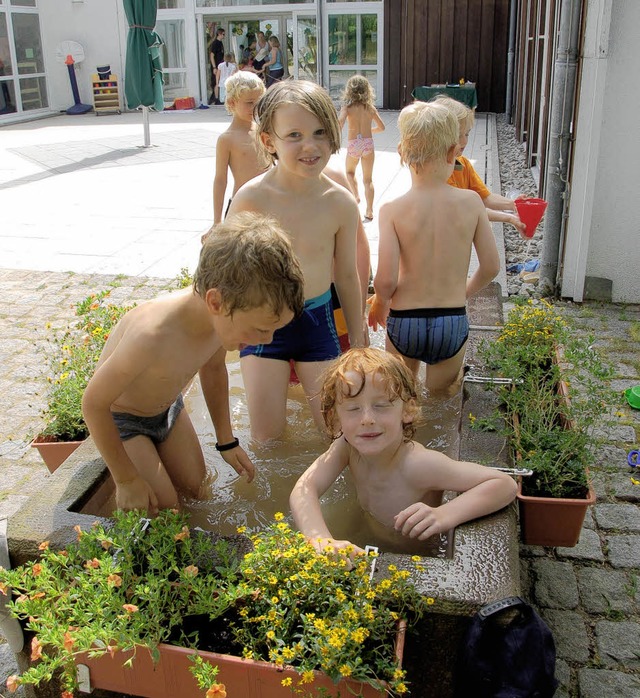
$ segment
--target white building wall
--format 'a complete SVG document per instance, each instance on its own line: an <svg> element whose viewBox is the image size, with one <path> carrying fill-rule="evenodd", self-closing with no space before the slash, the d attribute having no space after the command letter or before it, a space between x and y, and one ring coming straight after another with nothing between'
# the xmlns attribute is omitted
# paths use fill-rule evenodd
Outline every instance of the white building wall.
<svg viewBox="0 0 640 698"><path fill-rule="evenodd" d="M640 92L637 69L640 63L640 2L636 0L613 0L609 38L609 55L604 95L581 95L581 105L595 99L603 99L602 122L586 268L586 276L603 277L613 281L613 302L640 302L640 179L637 174L640 167ZM578 134L578 138L589 136Z"/></svg>
<svg viewBox="0 0 640 698"><path fill-rule="evenodd" d="M95 73L98 66L111 65L111 72L119 76L121 102L124 107L123 80L127 25L121 0L40 0L39 5L40 22L51 109L55 111L63 110L74 104L67 66L56 61L56 47L63 40L73 40L83 45L85 60L77 67L76 74L81 103L92 104L91 76Z"/></svg>

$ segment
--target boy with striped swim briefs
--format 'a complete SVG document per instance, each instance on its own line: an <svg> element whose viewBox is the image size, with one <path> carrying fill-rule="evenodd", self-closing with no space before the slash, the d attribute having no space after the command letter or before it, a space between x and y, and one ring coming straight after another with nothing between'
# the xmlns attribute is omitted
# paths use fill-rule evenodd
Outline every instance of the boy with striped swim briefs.
<svg viewBox="0 0 640 698"><path fill-rule="evenodd" d="M369 324L374 328L387 325L386 350L400 355L416 377L422 361L427 364L426 387L432 392L447 393L457 389L461 377L468 326L465 306L466 300L489 283L499 271L498 251L483 203L477 192L455 188L446 183L454 168L459 132L457 120L450 110L440 104L416 102L403 109L398 120L400 135L399 152L402 160L410 169L412 184L408 192L385 204L380 210L379 263L374 282L375 293L369 315ZM476 250L479 266L471 277L467 279L472 247Z"/></svg>

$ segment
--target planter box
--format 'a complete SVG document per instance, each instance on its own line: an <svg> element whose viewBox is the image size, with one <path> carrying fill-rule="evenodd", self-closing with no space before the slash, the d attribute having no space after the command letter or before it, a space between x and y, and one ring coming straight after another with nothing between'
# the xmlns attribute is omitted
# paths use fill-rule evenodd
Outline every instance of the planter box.
<svg viewBox="0 0 640 698"><path fill-rule="evenodd" d="M517 499L519 503L521 538L526 545L535 545L559 547L572 547L577 544L581 531L587 508L596 502L596 495L591 484L585 499L544 498L522 495L522 483L521 478L518 484Z"/></svg>
<svg viewBox="0 0 640 698"><path fill-rule="evenodd" d="M84 441L56 441L54 437L44 436L39 436L31 442L31 447L36 448L48 469L52 474Z"/></svg>
<svg viewBox="0 0 640 698"><path fill-rule="evenodd" d="M117 652L113 658L108 654L92 659L85 658L78 664L88 667L91 687L81 686L82 690L102 689L150 698L203 698L206 691L198 688L197 683L189 669L192 665L190 657L196 654L194 650L162 643L159 647L160 659L155 665L148 650L144 648L138 650L130 668L124 664L134 652ZM201 657L220 669L216 680L224 685L229 698L291 698L291 687L283 687L281 681L289 676L292 680L292 684L295 688L300 677L293 669L278 670L275 665L267 662L242 659L234 656L209 652L197 652ZM336 685L324 674L317 672L314 684L304 684L303 696L334 697L360 696L364 698L383 698L388 695L386 690L349 680L342 680ZM401 622L397 635L395 652L400 666L403 653L406 624Z"/></svg>

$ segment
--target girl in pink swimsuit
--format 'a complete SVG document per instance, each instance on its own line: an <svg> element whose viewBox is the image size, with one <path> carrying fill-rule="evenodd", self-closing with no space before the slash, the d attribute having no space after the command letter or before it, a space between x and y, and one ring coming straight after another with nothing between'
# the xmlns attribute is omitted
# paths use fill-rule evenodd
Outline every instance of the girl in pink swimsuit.
<svg viewBox="0 0 640 698"><path fill-rule="evenodd" d="M373 89L367 79L360 75L354 75L348 81L342 97L343 104L339 117L341 127L348 122L348 137L346 167L346 175L358 202L360 201L355 173L358 162L361 164L366 203L365 220L372 220L373 214L374 189L372 180L372 176L375 154L372 134L384 131L385 127L374 104L375 96Z"/></svg>

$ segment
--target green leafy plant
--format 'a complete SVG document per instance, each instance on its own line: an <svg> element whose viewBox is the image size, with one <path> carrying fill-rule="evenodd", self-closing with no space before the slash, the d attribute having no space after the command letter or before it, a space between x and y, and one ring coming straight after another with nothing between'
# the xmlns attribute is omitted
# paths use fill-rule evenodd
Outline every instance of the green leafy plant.
<svg viewBox="0 0 640 698"><path fill-rule="evenodd" d="M106 290L89 296L76 304L74 318L65 329L54 334L50 340L48 355L49 372L47 379L49 386L48 402L43 414L45 426L39 434L52 440L63 441L77 441L87 437L88 431L82 414L81 401L86 386L93 373L105 343L112 329L119 320L132 306L121 307L108 302L110 291Z"/></svg>
<svg viewBox="0 0 640 698"><path fill-rule="evenodd" d="M504 418L505 430L520 467L532 469L533 475L523 480L523 493L532 496L583 498L588 488L587 469L593 462L600 439L597 429L605 424L613 395L607 384L613 373L611 365L593 348L593 338L578 334L549 302L531 300L513 308L495 342L484 341L480 347L480 356L494 374L512 379L512 384L498 386L505 413ZM565 385L570 393L570 398L564 394Z"/></svg>
<svg viewBox="0 0 640 698"><path fill-rule="evenodd" d="M157 658L157 644L165 642L268 661L278 666L293 666L300 676L297 685L290 679L283 680L295 693L314 680L314 670L321 670L336 681L345 677L379 686L386 680L395 696L408 692L404 671L396 665L394 650L395 632L399 618L416 619L434 602L419 595L409 580L410 572L390 566L385 574L370 580L370 559L360 556L351 566L346 557L327 552L321 555L277 513L274 525L250 538L239 536L232 542L188 527L187 515L165 510L155 519L140 518L139 512L117 513L111 526L96 524L88 531L78 530L78 542L59 552L43 542L40 559L10 571L0 569L0 593L11 594L10 610L34 635L31 645L32 665L23 675L11 677L12 685L41 683L60 673L63 689L71 696L76 684L74 660L81 654L93 656L148 647ZM200 685L214 694L212 682L224 692L224 676L205 662L197 661L191 668Z"/></svg>

